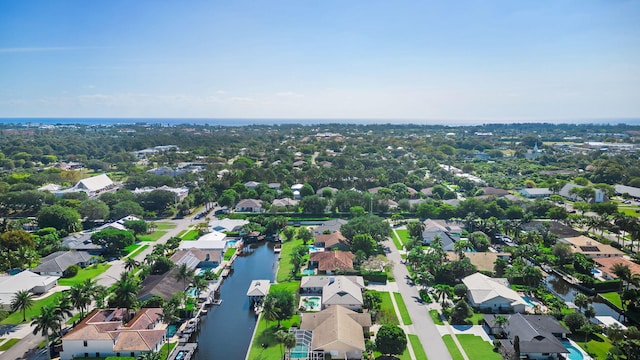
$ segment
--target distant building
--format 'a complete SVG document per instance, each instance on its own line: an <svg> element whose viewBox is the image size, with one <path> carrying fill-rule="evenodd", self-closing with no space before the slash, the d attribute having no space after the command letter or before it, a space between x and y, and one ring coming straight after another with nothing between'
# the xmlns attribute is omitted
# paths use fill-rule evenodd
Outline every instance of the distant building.
<svg viewBox="0 0 640 360"><path fill-rule="evenodd" d="M525 188L520 190L520 194L527 198L546 198L552 195L553 195L552 191L547 188Z"/></svg>
<svg viewBox="0 0 640 360"><path fill-rule="evenodd" d="M238 202L235 207L236 212L261 213L265 211L261 200L251 199L243 199Z"/></svg>
<svg viewBox="0 0 640 360"><path fill-rule="evenodd" d="M568 237L559 239L559 241L570 245L573 253L580 253L590 258L617 257L622 257L625 253L609 245L603 244L595 240L583 235L575 237Z"/></svg>
<svg viewBox="0 0 640 360"><path fill-rule="evenodd" d="M571 194L571 190L575 188L584 188L584 186L579 185L570 183L566 183L559 192L559 195L567 199L574 201L581 200L585 201L588 199L580 199L576 194ZM591 202L598 203L603 202L608 200L606 196L602 190L594 188L595 197L589 201Z"/></svg>
<svg viewBox="0 0 640 360"><path fill-rule="evenodd" d="M535 147L531 150L528 150L526 154L525 153L525 158L530 160L534 160L543 155L541 150L538 148L538 144L537 143L533 146Z"/></svg>

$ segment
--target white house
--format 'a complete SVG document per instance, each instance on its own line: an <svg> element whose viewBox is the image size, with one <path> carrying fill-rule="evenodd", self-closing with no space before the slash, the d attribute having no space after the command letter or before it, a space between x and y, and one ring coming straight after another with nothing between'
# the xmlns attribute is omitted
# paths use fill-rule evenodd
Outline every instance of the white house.
<svg viewBox="0 0 640 360"><path fill-rule="evenodd" d="M363 287L356 281L354 281L344 276L329 277L329 283L323 287L322 294L322 307L324 308L335 305L340 305L354 311L361 310L363 304L362 289Z"/></svg>
<svg viewBox="0 0 640 360"><path fill-rule="evenodd" d="M585 187L580 185L569 183L565 184L559 192L559 194L565 198L569 199L573 201L582 200L587 200L585 199L580 199L576 194L571 194L571 190L574 188L581 188ZM607 201L604 193L602 190L594 188L595 196L591 201L592 202L598 203L602 202Z"/></svg>
<svg viewBox="0 0 640 360"><path fill-rule="evenodd" d="M202 236L198 240L192 241L182 241L179 245L179 249L189 249L193 248L200 249L212 250L217 249L225 250L227 247L226 234L217 231L213 231Z"/></svg>
<svg viewBox="0 0 640 360"><path fill-rule="evenodd" d="M41 294L45 293L57 285L58 276L42 276L26 270L15 275L7 276L0 276L0 308L5 309L10 309L11 300L18 291L29 291L34 294Z"/></svg>
<svg viewBox="0 0 640 360"><path fill-rule="evenodd" d="M60 360L70 360L74 358L92 357L125 356L136 357L142 353L155 352L159 351L165 340L165 329L161 327L162 308L147 308L139 311L128 321L129 315L126 309L96 309L78 324L68 333L62 337L62 351L60 355Z"/></svg>
<svg viewBox="0 0 640 360"><path fill-rule="evenodd" d="M518 293L510 288L506 279L489 277L478 272L466 277L462 280L468 290L467 295L471 306L483 310L487 310L493 312L516 312L521 313L525 312L527 304Z"/></svg>

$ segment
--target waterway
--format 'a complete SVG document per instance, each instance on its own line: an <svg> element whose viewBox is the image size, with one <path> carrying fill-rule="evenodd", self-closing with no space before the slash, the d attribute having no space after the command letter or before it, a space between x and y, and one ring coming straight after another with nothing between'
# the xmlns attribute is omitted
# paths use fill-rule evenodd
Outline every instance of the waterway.
<svg viewBox="0 0 640 360"><path fill-rule="evenodd" d="M573 302L576 294L581 292L572 286L567 282L565 280L554 275L550 275L545 278L546 287L557 295L566 302ZM616 319L618 319L618 313L607 305L600 302L596 302L597 298L587 295L591 299L593 299L592 305L594 308L598 316L611 316Z"/></svg>
<svg viewBox="0 0 640 360"><path fill-rule="evenodd" d="M277 255L273 251L273 244L267 243L250 245L251 252L239 254L234 263L233 270L223 283L220 290L221 305L211 307L208 314L203 319L197 341L198 349L194 360L215 360L244 359L246 355L256 323L256 317L250 306L250 301L246 294L252 279L263 279L274 280L277 268Z"/></svg>

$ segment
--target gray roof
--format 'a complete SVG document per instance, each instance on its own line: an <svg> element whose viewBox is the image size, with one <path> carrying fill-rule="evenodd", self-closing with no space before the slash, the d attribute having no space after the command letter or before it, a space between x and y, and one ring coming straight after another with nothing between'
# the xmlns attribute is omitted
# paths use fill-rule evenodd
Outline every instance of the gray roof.
<svg viewBox="0 0 640 360"><path fill-rule="evenodd" d="M531 353L567 353L569 352L562 343L553 334L570 334L571 332L560 324L556 319L551 316L543 315L524 315L518 313L509 315L501 315L508 319L508 323L503 328L512 342L516 334L519 338L520 344L520 350L522 354ZM492 327L495 323L495 317L500 315L488 314L483 316L488 325Z"/></svg>
<svg viewBox="0 0 640 360"><path fill-rule="evenodd" d="M81 263L85 263L91 260L91 256L88 252L82 251L59 251L49 255L42 259L40 264L36 267L32 269L32 272L37 273L63 272L68 268L73 265Z"/></svg>
<svg viewBox="0 0 640 360"><path fill-rule="evenodd" d="M70 235L64 238L61 245L68 248L72 250L83 251L89 251L102 250L101 246L91 242L91 237L92 233L79 233Z"/></svg>
<svg viewBox="0 0 640 360"><path fill-rule="evenodd" d="M184 285L182 281L178 281L174 276L178 272L176 267L164 274L160 275L150 275L146 277L142 283L142 287L138 294L138 301L144 301L154 296L160 296L166 301L170 300L173 296L176 293L184 290Z"/></svg>
<svg viewBox="0 0 640 360"><path fill-rule="evenodd" d="M348 223L348 221L341 219L333 219L331 220L325 221L314 229L314 234L322 234L326 231L330 232L331 233L338 231L339 231L342 226L343 225Z"/></svg>
<svg viewBox="0 0 640 360"><path fill-rule="evenodd" d="M448 233L440 229L434 228L430 228L432 229L427 229L423 231L422 235L424 243L430 244L436 236L440 236L442 240L443 248L444 251L454 251L454 244L456 240Z"/></svg>
<svg viewBox="0 0 640 360"><path fill-rule="evenodd" d="M640 188L622 185L614 185L615 190L616 194L623 194L627 193L631 196L635 198L640 198Z"/></svg>

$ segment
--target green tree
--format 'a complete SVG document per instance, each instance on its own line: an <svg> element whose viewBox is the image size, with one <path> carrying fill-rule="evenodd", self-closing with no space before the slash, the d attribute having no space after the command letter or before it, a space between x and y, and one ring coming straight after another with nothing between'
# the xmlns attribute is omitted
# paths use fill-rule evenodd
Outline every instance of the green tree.
<svg viewBox="0 0 640 360"><path fill-rule="evenodd" d="M384 241L389 237L391 230L390 225L383 219L374 215L369 214L367 215L358 217L353 219L346 224L342 225L340 231L347 238L353 240L354 236L360 234L368 234L378 243Z"/></svg>
<svg viewBox="0 0 640 360"><path fill-rule="evenodd" d="M402 329L396 325L390 324L386 324L381 326L376 335L375 342L377 350L383 354L396 355L402 354L406 350L407 342L406 335Z"/></svg>
<svg viewBox="0 0 640 360"><path fill-rule="evenodd" d="M10 306L12 312L21 311L23 315L23 322L27 321L26 320L26 311L32 307L34 303L33 299L33 295L30 291L26 290L18 290L14 295L11 301Z"/></svg>
<svg viewBox="0 0 640 360"><path fill-rule="evenodd" d="M183 263L178 266L177 271L174 277L177 281L182 281L183 283L183 289L181 290L186 290L187 286L187 283L193 279L194 275L194 270L187 265L186 263Z"/></svg>
<svg viewBox="0 0 640 360"><path fill-rule="evenodd" d="M293 266L292 272L294 276L296 274L299 272L300 268L304 262L305 258L309 251L308 247L301 245L297 245L292 251L290 257L290 261Z"/></svg>
<svg viewBox="0 0 640 360"><path fill-rule="evenodd" d="M0 235L0 245L6 249L15 251L21 248L27 248L31 249L35 248L35 242L31 234L23 230L9 230Z"/></svg>
<svg viewBox="0 0 640 360"><path fill-rule="evenodd" d="M274 315L273 321L274 320L278 321L278 329L280 326L280 322L289 318L294 314L295 310L295 297L293 293L283 289L279 289L281 290L270 291L265 298L265 304L270 303L270 308L273 309Z"/></svg>
<svg viewBox="0 0 640 360"><path fill-rule="evenodd" d="M568 328L573 332L575 332L588 322L588 321L584 315L580 313L572 312L573 313L566 314L563 319Z"/></svg>
<svg viewBox="0 0 640 360"><path fill-rule="evenodd" d="M138 236L142 234L146 234L148 232L149 226L147 222L143 220L129 220L124 222L124 226L129 230L133 231L135 237L138 238Z"/></svg>
<svg viewBox="0 0 640 360"><path fill-rule="evenodd" d="M140 282L130 272L122 272L118 280L114 286L113 296L109 299L110 306L115 307L122 307L127 309L127 313L137 305L137 294L140 288Z"/></svg>
<svg viewBox="0 0 640 360"><path fill-rule="evenodd" d="M107 253L112 254L116 254L122 251L126 247L135 243L135 238L131 231L108 228L92 234L91 239L92 243L99 245L104 247Z"/></svg>
<svg viewBox="0 0 640 360"><path fill-rule="evenodd" d="M76 209L59 205L50 205L42 208L38 214L37 219L38 223L41 228L52 227L60 230L64 230L70 233L76 232L82 229L80 221L80 215Z"/></svg>
<svg viewBox="0 0 640 360"><path fill-rule="evenodd" d="M134 270L136 267L140 265L133 257L127 257L124 261L124 266L125 270L130 271Z"/></svg>
<svg viewBox="0 0 640 360"><path fill-rule="evenodd" d="M89 222L96 220L108 219L109 213L109 208L107 204L100 200L87 199L81 202L78 207L78 213Z"/></svg>
<svg viewBox="0 0 640 360"><path fill-rule="evenodd" d="M351 252L356 253L360 251L364 252L368 258L369 257L376 253L378 246L372 236L368 234L356 234L353 238L350 244L350 248Z"/></svg>
<svg viewBox="0 0 640 360"><path fill-rule="evenodd" d="M454 325L462 325L467 324L466 319L472 316L473 312L471 308L464 299L460 299L454 306L451 311L450 316L450 323Z"/></svg>
<svg viewBox="0 0 640 360"><path fill-rule="evenodd" d="M307 227L303 226L299 228L297 232L297 237L302 240L303 240L304 244L313 239L313 234L309 230Z"/></svg>
<svg viewBox="0 0 640 360"><path fill-rule="evenodd" d="M303 213L310 214L323 214L327 205L327 200L319 196L315 195L310 195L312 196L307 196L303 198L300 202L300 206L302 209Z"/></svg>
<svg viewBox="0 0 640 360"><path fill-rule="evenodd" d="M142 217L144 214L144 210L141 205L136 202L132 200L125 201L119 202L113 205L110 210L110 219L121 219L129 215L138 217Z"/></svg>
<svg viewBox="0 0 640 360"><path fill-rule="evenodd" d="M33 334L35 335L39 333L46 337L47 350L48 358L51 359L50 352L50 335L54 334L58 329L59 325L62 320L60 314L56 312L54 308L49 306L43 306L40 310L40 314L32 321L31 326L34 327Z"/></svg>

